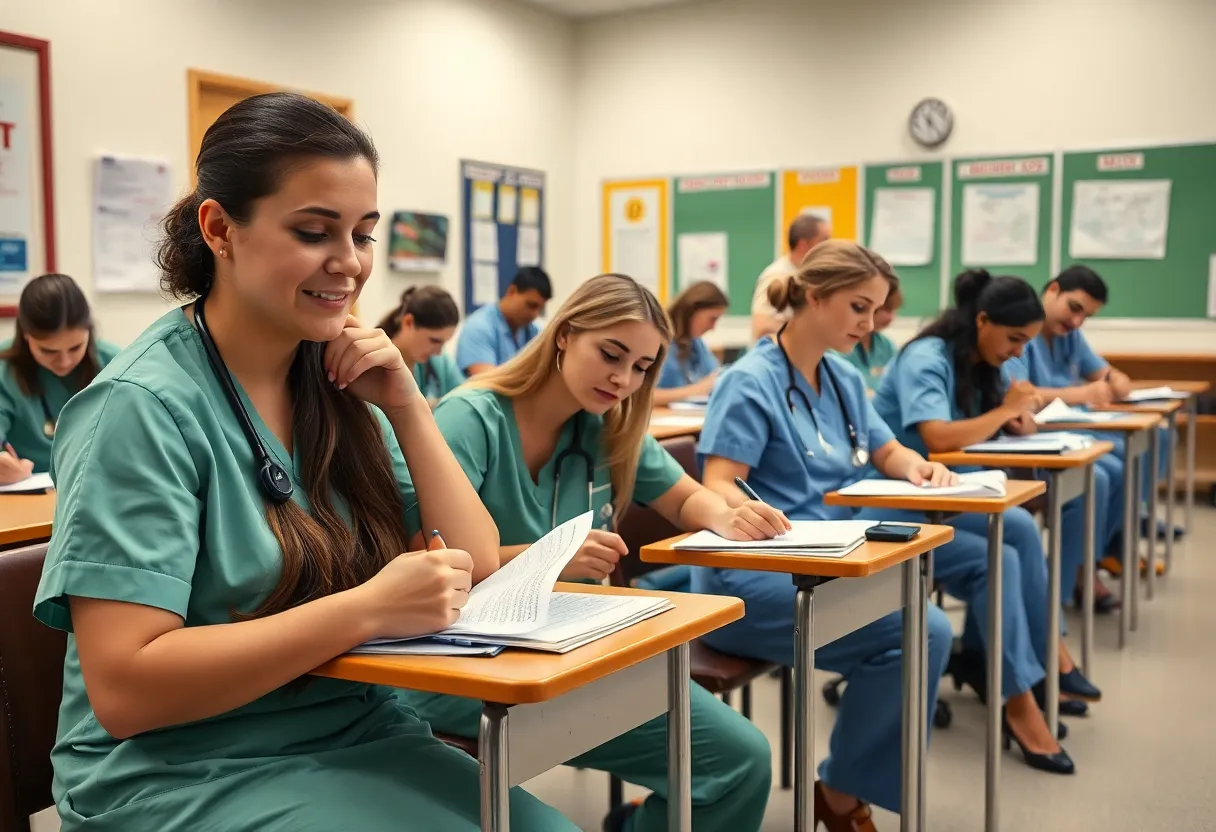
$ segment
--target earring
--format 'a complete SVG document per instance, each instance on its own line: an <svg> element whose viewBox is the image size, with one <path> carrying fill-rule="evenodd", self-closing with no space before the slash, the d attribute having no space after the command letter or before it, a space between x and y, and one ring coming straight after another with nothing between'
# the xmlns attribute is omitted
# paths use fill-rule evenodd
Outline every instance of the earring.
<svg viewBox="0 0 1216 832"><path fill-rule="evenodd" d="M227 254L227 250L224 246L219 249L219 256L222 258L226 258Z"/></svg>
<svg viewBox="0 0 1216 832"><path fill-rule="evenodd" d="M558 350L555 360L556 369L559 374L562 372L562 358L564 354L564 351Z"/></svg>

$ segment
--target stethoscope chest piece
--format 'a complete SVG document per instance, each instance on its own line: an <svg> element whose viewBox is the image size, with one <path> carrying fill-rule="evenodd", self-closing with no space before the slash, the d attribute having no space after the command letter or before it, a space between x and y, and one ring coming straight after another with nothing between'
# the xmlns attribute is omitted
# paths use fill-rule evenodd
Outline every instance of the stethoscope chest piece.
<svg viewBox="0 0 1216 832"><path fill-rule="evenodd" d="M852 465L857 468L865 467L868 464L870 456L867 449L863 447L854 447L851 456Z"/></svg>
<svg viewBox="0 0 1216 832"><path fill-rule="evenodd" d="M43 429L44 436L49 439L53 439L56 432L56 423L52 420L48 420L44 422Z"/></svg>

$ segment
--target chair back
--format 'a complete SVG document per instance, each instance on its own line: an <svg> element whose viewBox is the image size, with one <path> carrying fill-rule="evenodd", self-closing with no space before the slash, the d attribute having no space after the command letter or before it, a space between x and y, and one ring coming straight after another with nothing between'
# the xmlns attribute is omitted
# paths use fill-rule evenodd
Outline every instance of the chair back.
<svg viewBox="0 0 1216 832"><path fill-rule="evenodd" d="M621 559L610 578L613 585L628 586L637 578L651 571L666 568L666 564L646 563L639 558L641 547L680 534L680 530L671 524L657 512L645 505L634 503L625 513L616 530L628 547L629 555ZM661 441L661 445L684 469L693 478L699 480L695 438L684 436Z"/></svg>

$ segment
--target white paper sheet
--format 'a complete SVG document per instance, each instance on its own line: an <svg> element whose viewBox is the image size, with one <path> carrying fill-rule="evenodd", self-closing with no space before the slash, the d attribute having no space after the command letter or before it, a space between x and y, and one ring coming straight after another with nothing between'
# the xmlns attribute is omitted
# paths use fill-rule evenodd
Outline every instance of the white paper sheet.
<svg viewBox="0 0 1216 832"><path fill-rule="evenodd" d="M158 234L157 226L172 202L172 178L168 166L154 160L105 156L96 160L92 215L94 287L100 292L158 292L160 275L154 261L154 249Z"/></svg>
<svg viewBox="0 0 1216 832"><path fill-rule="evenodd" d="M665 261L666 253L662 251L659 242L660 215L659 210L660 201L658 189L644 188L613 190L610 200L610 270L627 275L656 294L659 290L660 264Z"/></svg>
<svg viewBox="0 0 1216 832"><path fill-rule="evenodd" d="M699 428L703 427L705 421L704 417L695 415L685 416L674 414L669 415L662 415L652 416L649 425L653 427L694 428Z"/></svg>
<svg viewBox="0 0 1216 832"><path fill-rule="evenodd" d="M1163 259L1166 253L1171 185L1170 180L1075 181L1071 221L1070 256L1077 258L1106 259Z"/></svg>
<svg viewBox="0 0 1216 832"><path fill-rule="evenodd" d="M540 210L540 195L538 190L531 188L521 188L520 193L520 212L519 221L521 225L530 225L534 226L539 224Z"/></svg>
<svg viewBox="0 0 1216 832"><path fill-rule="evenodd" d="M485 220L478 220L473 223L471 238L471 259L476 262L497 262L499 258L498 247L498 231L496 222Z"/></svg>
<svg viewBox="0 0 1216 832"><path fill-rule="evenodd" d="M503 183L498 185L498 214L497 219L500 224L511 225L515 224L517 217L517 190L515 186Z"/></svg>
<svg viewBox="0 0 1216 832"><path fill-rule="evenodd" d="M473 303L478 306L496 303L499 298L498 275L498 267L496 263L476 263L472 264Z"/></svg>
<svg viewBox="0 0 1216 832"><path fill-rule="evenodd" d="M1115 412L1093 412L1069 406L1062 399L1056 398L1033 417L1037 425L1053 422L1099 422L1109 421L1119 418L1120 414Z"/></svg>
<svg viewBox="0 0 1216 832"><path fill-rule="evenodd" d="M932 188L878 188L875 192L875 201L870 246L894 266L922 266L931 263L934 252L934 241L936 194Z"/></svg>
<svg viewBox="0 0 1216 832"><path fill-rule="evenodd" d="M957 485L934 487L925 485L917 486L906 480L882 479L867 479L859 481L839 490L840 495L859 496L956 497L961 496L996 497L1005 495L1007 476L1003 470L986 470L959 475L959 481Z"/></svg>
<svg viewBox="0 0 1216 832"><path fill-rule="evenodd" d="M677 244L680 284L681 288L685 288L697 282L706 281L712 282L725 292L727 288L728 264L728 239L726 234L721 232L689 233L678 235Z"/></svg>
<svg viewBox="0 0 1216 832"><path fill-rule="evenodd" d="M493 220L494 183L487 181L472 181L471 186L472 201L471 210L472 220Z"/></svg>
<svg viewBox="0 0 1216 832"><path fill-rule="evenodd" d="M1191 397L1189 393L1176 391L1166 385L1161 387L1141 388L1132 391L1122 400L1129 403L1175 400L1185 400Z"/></svg>
<svg viewBox="0 0 1216 832"><path fill-rule="evenodd" d="M521 225L518 229L517 244L517 265L521 267L530 266L539 266L541 261L540 242L540 229L536 226Z"/></svg>
<svg viewBox="0 0 1216 832"><path fill-rule="evenodd" d="M962 264L966 267L1000 265L1033 265L1037 263L1039 242L1039 204L1040 188L1038 183L1014 183L1010 184L969 184L963 188Z"/></svg>
<svg viewBox="0 0 1216 832"><path fill-rule="evenodd" d="M839 549L864 539L865 531L877 523L873 521L844 520L838 521L817 521L793 520L790 531L770 540L760 541L731 541L707 530L696 532L673 546L677 550L711 551L762 550L776 553L788 549Z"/></svg>
<svg viewBox="0 0 1216 832"><path fill-rule="evenodd" d="M48 490L54 489L54 484L49 473L36 473L25 479L18 482L0 486L0 493L36 493Z"/></svg>
<svg viewBox="0 0 1216 832"><path fill-rule="evenodd" d="M1027 436L1003 436L996 439L963 447L964 451L978 453L989 453L1058 454L1081 450L1092 446L1094 439L1087 435L1065 432L1043 432Z"/></svg>

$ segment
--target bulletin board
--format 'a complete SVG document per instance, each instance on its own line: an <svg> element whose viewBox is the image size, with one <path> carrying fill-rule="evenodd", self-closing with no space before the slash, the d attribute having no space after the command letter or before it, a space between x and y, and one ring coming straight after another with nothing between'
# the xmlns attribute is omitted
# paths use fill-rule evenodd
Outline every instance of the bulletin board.
<svg viewBox="0 0 1216 832"><path fill-rule="evenodd" d="M777 231L779 252L787 249L787 230L795 218L804 213L811 213L829 222L834 239L859 240L859 167L853 166L786 170L781 172L782 192L782 218Z"/></svg>
<svg viewBox="0 0 1216 832"><path fill-rule="evenodd" d="M467 315L486 303L497 302L520 267L543 266L544 240L544 204L545 174L541 171L485 162L462 160L460 164L462 204L461 208L464 274L464 308Z"/></svg>
<svg viewBox="0 0 1216 832"><path fill-rule="evenodd" d="M954 160L951 199L951 238L950 277L968 268L986 268L994 274L1011 274L1025 279L1039 289L1052 277L1052 243L1054 223L1053 201L1055 157L1050 153L1028 155Z"/></svg>
<svg viewBox="0 0 1216 832"><path fill-rule="evenodd" d="M942 239L944 182L944 162L934 161L866 165L864 172L864 237L866 244L891 261L899 277L903 301L901 314L909 316L935 316L941 307L944 262ZM895 216L887 223L888 196L897 202L912 201L915 211L904 211L904 216L898 216L898 207L891 211ZM882 212L882 224L895 226L889 233L877 225L878 211ZM900 252L889 241L882 239L884 235L898 238Z"/></svg>
<svg viewBox="0 0 1216 832"><path fill-rule="evenodd" d="M666 178L605 181L601 190L602 231L601 246L603 272L625 274L651 290L662 304L669 301L671 212L670 207L670 180Z"/></svg>
<svg viewBox="0 0 1216 832"><path fill-rule="evenodd" d="M729 315L749 315L756 278L777 257L776 234L778 208L776 198L776 174L770 171L745 173L711 174L676 178L674 185L672 219L673 237L672 254L675 265L675 293L691 282L708 279L720 284L730 299Z"/></svg>
<svg viewBox="0 0 1216 832"><path fill-rule="evenodd" d="M1061 267L1080 261L1095 269L1110 286L1110 299L1103 316L1133 318L1203 318L1208 306L1208 280L1215 280L1216 230L1216 144L1193 144L1189 145L1064 153L1062 168ZM1077 209L1077 186L1083 182L1110 182L1168 183L1168 212L1162 250L1148 257L1135 251L1154 241L1129 234L1130 230L1151 228L1154 220L1141 212L1152 208L1150 195L1109 199L1105 216L1099 216L1091 209L1088 217L1075 217L1082 223L1101 223L1108 228L1106 245L1114 256L1094 257L1095 240L1080 248L1087 256L1074 257L1074 213ZM1133 214L1135 223L1125 223L1126 212ZM1132 254L1119 253L1120 245Z"/></svg>

